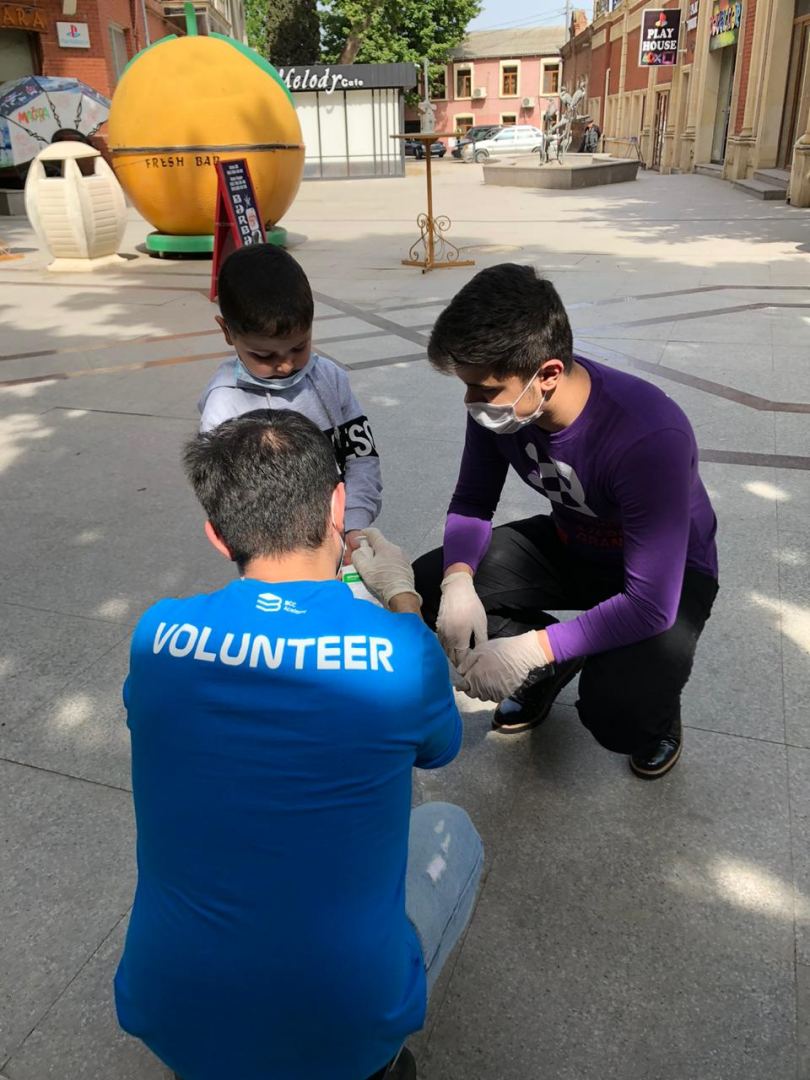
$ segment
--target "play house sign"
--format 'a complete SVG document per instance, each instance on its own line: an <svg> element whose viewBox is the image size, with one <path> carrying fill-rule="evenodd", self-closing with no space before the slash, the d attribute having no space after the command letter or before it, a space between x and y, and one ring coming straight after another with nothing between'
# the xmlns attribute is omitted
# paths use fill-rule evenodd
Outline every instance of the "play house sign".
<svg viewBox="0 0 810 1080"><path fill-rule="evenodd" d="M680 9L645 9L642 14L639 66L675 66L677 62L681 13Z"/></svg>

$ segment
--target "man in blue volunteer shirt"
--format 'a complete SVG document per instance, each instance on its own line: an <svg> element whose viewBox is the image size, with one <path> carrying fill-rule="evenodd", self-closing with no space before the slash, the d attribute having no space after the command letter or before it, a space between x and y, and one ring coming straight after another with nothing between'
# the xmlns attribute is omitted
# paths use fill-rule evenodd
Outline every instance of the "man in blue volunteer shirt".
<svg viewBox="0 0 810 1080"><path fill-rule="evenodd" d="M188 475L208 517L206 531L214 547L237 563L242 577L215 593L160 601L144 614L135 631L124 695L132 741L133 787L137 824L138 885L125 948L115 983L119 1020L185 1080L343 1080L415 1075L409 1054L397 1056L404 1039L423 1025L427 991L470 916L482 863L481 843L465 812L447 804L425 804L410 814L412 767L438 768L456 757L462 736L442 650L421 619L408 558L373 529L357 561L366 581L388 610L358 599L335 577L343 555L344 487L337 479L332 446L312 422L290 410L247 414L191 441L184 454Z"/></svg>

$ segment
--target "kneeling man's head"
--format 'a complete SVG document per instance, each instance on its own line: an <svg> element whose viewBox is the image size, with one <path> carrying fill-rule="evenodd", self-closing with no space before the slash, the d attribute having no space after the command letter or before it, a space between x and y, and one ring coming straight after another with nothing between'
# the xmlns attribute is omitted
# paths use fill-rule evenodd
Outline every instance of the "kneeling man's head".
<svg viewBox="0 0 810 1080"><path fill-rule="evenodd" d="M345 497L331 442L310 420L291 410L257 410L225 422L210 431L195 436L184 448L185 471L207 515L206 533L216 549L237 563L241 571L257 560L282 561L321 554L335 567L342 555Z"/></svg>
<svg viewBox="0 0 810 1080"><path fill-rule="evenodd" d="M574 367L572 331L567 314L555 287L529 266L505 263L480 271L454 298L435 323L427 351L432 366L444 373L457 375L466 385L465 401L473 417L487 427L507 434L538 417Z"/></svg>

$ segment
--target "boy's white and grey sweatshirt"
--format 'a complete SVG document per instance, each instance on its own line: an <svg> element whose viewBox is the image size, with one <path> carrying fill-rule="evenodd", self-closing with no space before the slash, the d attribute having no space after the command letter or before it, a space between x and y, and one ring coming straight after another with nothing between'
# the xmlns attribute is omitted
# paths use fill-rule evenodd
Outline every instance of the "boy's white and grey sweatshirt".
<svg viewBox="0 0 810 1080"><path fill-rule="evenodd" d="M382 484L379 458L369 423L352 391L346 372L330 360L313 353L305 375L296 385L284 390L269 390L241 381L238 376L239 363L236 357L223 361L203 392L198 404L201 415L200 431L208 431L226 420L257 409L292 409L309 418L332 440L338 464L346 484L345 531L367 528L375 520L381 509Z"/></svg>

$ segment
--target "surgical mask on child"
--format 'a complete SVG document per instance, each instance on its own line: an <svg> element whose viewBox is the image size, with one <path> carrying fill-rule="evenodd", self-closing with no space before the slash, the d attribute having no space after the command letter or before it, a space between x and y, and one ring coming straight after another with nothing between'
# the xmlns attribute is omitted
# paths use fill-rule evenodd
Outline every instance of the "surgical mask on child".
<svg viewBox="0 0 810 1080"><path fill-rule="evenodd" d="M542 395L539 405L532 413L525 417L519 417L515 411L515 407L531 386L540 373L539 370L529 381L513 403L500 405L485 403L466 403L466 407L473 420L486 429L496 434L513 434L537 419L543 414L546 398L546 394Z"/></svg>
<svg viewBox="0 0 810 1080"><path fill-rule="evenodd" d="M257 376L250 372L240 359L236 359L236 376L237 384L246 385L267 390L285 390L294 386L304 378L312 363L312 356L301 369L286 377L266 378Z"/></svg>

